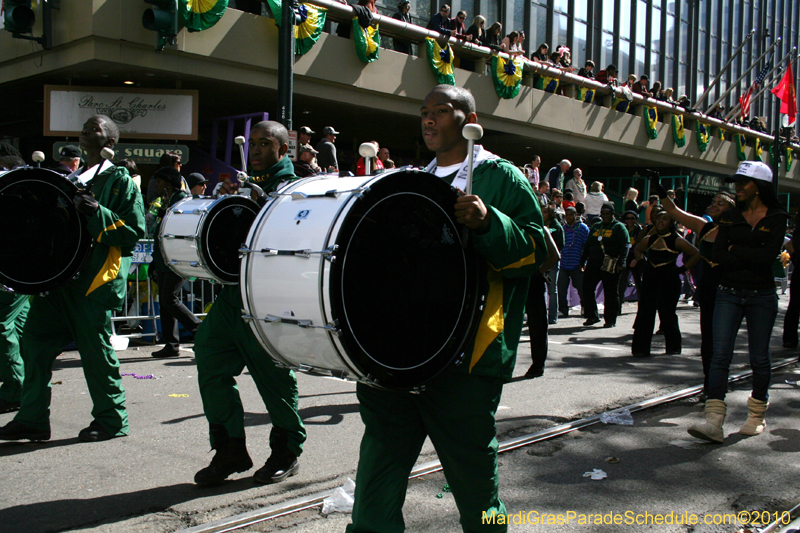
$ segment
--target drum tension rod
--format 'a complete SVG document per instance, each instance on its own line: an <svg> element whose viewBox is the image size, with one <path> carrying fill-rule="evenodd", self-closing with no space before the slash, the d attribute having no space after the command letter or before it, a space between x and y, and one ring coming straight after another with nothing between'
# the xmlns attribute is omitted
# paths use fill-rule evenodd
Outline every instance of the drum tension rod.
<svg viewBox="0 0 800 533"><path fill-rule="evenodd" d="M276 198L283 196L290 196L294 200L302 200L316 198L338 198L338 194L349 193L355 193L355 196L360 197L369 191L369 187L361 187L356 189L344 190L330 190L324 193L316 194L309 194L298 191L284 193L276 192L269 193L269 197Z"/></svg>
<svg viewBox="0 0 800 533"><path fill-rule="evenodd" d="M260 253L266 256L295 256L308 258L312 255L321 255L329 259L332 254L338 249L338 245L333 245L322 251L313 251L309 249L301 250L279 250L266 248L259 250L254 250L244 246L238 250L240 254L256 253Z"/></svg>
<svg viewBox="0 0 800 533"><path fill-rule="evenodd" d="M323 326L314 325L312 320L308 319L303 319L280 317L268 314L265 318L260 318L247 314L243 314L242 318L247 321L262 321L269 324L278 323L297 326L306 329L320 329L325 330L337 336L340 334L340 330L334 324Z"/></svg>

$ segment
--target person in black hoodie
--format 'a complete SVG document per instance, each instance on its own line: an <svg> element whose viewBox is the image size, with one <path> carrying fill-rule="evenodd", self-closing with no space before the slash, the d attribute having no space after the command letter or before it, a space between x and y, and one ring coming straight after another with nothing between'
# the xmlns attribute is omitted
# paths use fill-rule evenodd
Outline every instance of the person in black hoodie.
<svg viewBox="0 0 800 533"><path fill-rule="evenodd" d="M788 215L781 207L772 184L773 178L771 169L765 163L748 161L740 164L735 175L725 181L735 182L737 206L722 213L719 220L719 230L712 249L712 261L722 266L722 275L717 293L713 323L713 353L710 367L704 423L692 426L688 431L694 437L720 443L724 441L723 424L726 413L725 399L729 369L735 342L743 317L747 317L747 325L750 363L753 372L752 393L747 402L749 416L739 432L744 435L757 435L764 431L771 372L769 344L778 308L778 299L771 266L782 248Z"/></svg>

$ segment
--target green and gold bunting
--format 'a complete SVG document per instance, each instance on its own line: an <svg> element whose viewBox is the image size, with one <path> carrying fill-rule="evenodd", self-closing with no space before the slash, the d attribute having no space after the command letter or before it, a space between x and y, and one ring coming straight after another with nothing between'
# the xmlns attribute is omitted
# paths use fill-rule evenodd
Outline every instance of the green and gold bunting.
<svg viewBox="0 0 800 533"><path fill-rule="evenodd" d="M754 144L754 155L755 159L753 160L763 161L762 155L763 153L763 148L760 139L756 138Z"/></svg>
<svg viewBox="0 0 800 533"><path fill-rule="evenodd" d="M266 2L273 16L276 26L281 26L282 0L267 0Z"/></svg>
<svg viewBox="0 0 800 533"><path fill-rule="evenodd" d="M643 112L643 116L647 131L648 135L651 139L656 139L658 136L658 129L657 131L658 119L657 110L655 107L647 106L642 106Z"/></svg>
<svg viewBox="0 0 800 533"><path fill-rule="evenodd" d="M685 146L686 141L685 137L684 120L684 116L676 114L672 116L673 136L674 141L677 147L681 147Z"/></svg>
<svg viewBox="0 0 800 533"><path fill-rule="evenodd" d="M377 25L364 28L358 23L358 17L353 17L352 22L352 32L354 39L356 51L359 58L363 63L369 63L377 60L379 56L380 36Z"/></svg>
<svg viewBox="0 0 800 533"><path fill-rule="evenodd" d="M622 112L626 112L630 109L631 102L625 98L614 98L612 107L618 111Z"/></svg>
<svg viewBox="0 0 800 533"><path fill-rule="evenodd" d="M735 134L733 135L735 143L737 155L740 161L746 161L746 137L742 134Z"/></svg>
<svg viewBox="0 0 800 533"><path fill-rule="evenodd" d="M786 155L785 153L786 166L786 168L785 166L787 172L791 170L791 167L793 163L793 151L791 147L785 147Z"/></svg>
<svg viewBox="0 0 800 533"><path fill-rule="evenodd" d="M509 99L516 97L519 93L520 89L523 69L523 63L521 59L517 58L506 58L495 55L492 58L492 76L497 94L500 98Z"/></svg>
<svg viewBox="0 0 800 533"><path fill-rule="evenodd" d="M440 46L439 42L430 37L426 37L426 47L429 64L439 84L455 85L454 72L452 61L453 61L453 53L452 48L448 42L444 49Z"/></svg>
<svg viewBox="0 0 800 533"><path fill-rule="evenodd" d="M582 87L576 87L576 98L581 101L588 103L592 103L595 93L593 89Z"/></svg>
<svg viewBox="0 0 800 533"><path fill-rule="evenodd" d="M710 137L709 133L709 129L707 125L699 121L696 121L696 135L698 146L701 152L705 152L708 146Z"/></svg>
<svg viewBox="0 0 800 533"><path fill-rule="evenodd" d="M559 84L559 80L555 78L544 76L539 76L536 80L534 87L543 91L551 93L555 93L557 89Z"/></svg>
<svg viewBox="0 0 800 533"><path fill-rule="evenodd" d="M179 10L183 25L187 28L189 32L196 32L205 30L215 25L223 16L228 4L228 0L182 0L179 3Z"/></svg>
<svg viewBox="0 0 800 533"><path fill-rule="evenodd" d="M321 35L322 29L326 21L327 10L310 4L300 3L299 8L300 22L295 27L295 54L299 55L303 55L310 51Z"/></svg>
<svg viewBox="0 0 800 533"><path fill-rule="evenodd" d="M717 135L719 139L724 141L725 139L725 129L721 128L717 128Z"/></svg>

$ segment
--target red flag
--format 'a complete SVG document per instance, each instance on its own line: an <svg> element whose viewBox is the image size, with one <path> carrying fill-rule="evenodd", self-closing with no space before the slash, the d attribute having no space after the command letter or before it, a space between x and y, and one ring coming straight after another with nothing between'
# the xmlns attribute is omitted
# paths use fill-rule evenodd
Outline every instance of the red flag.
<svg viewBox="0 0 800 533"><path fill-rule="evenodd" d="M771 92L777 96L781 101L780 114L788 114L789 124L794 124L797 113L797 100L794 82L794 77L791 63L789 63L785 74L780 83Z"/></svg>
<svg viewBox="0 0 800 533"><path fill-rule="evenodd" d="M742 117L746 118L749 116L750 100L753 89L753 86L751 86L744 95L739 98L740 102L741 111Z"/></svg>

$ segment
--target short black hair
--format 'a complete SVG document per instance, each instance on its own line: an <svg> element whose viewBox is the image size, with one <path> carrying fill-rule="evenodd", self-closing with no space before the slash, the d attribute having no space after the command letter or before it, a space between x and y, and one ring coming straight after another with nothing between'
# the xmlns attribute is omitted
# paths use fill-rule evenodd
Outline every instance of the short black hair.
<svg viewBox="0 0 800 533"><path fill-rule="evenodd" d="M12 145L4 141L0 141L0 157L11 156L17 157L21 157L21 153Z"/></svg>
<svg viewBox="0 0 800 533"><path fill-rule="evenodd" d="M176 164L181 162L181 156L173 152L168 151L164 153L161 157L159 161L159 167L173 166Z"/></svg>
<svg viewBox="0 0 800 533"><path fill-rule="evenodd" d="M282 124L275 121L261 121L252 126L251 130L261 129L265 131L269 137L276 139L281 145L288 144L289 138L287 128Z"/></svg>
<svg viewBox="0 0 800 533"><path fill-rule="evenodd" d="M446 92L450 98L454 108L462 111L467 114L476 113L476 105L474 97L470 91L462 87L458 87L444 84L440 84L433 88L431 92L436 91Z"/></svg>
<svg viewBox="0 0 800 533"><path fill-rule="evenodd" d="M116 144L119 139L120 135L118 127L116 123L109 117L105 115L96 115L106 135L109 139L113 139L115 144Z"/></svg>

